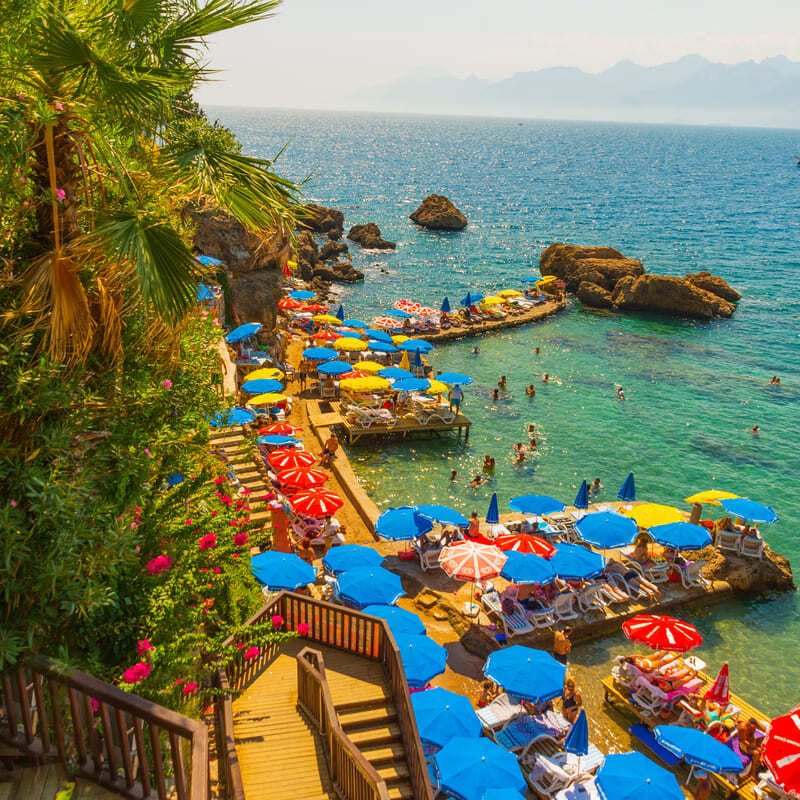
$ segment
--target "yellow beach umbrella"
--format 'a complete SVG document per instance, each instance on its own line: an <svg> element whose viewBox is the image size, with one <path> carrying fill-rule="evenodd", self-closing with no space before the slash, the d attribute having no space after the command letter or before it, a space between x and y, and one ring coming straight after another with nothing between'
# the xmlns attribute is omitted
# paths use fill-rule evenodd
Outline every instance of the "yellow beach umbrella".
<svg viewBox="0 0 800 800"><path fill-rule="evenodd" d="M506 289L498 292L498 296L505 298L519 297L524 295L518 290L514 289Z"/></svg>
<svg viewBox="0 0 800 800"><path fill-rule="evenodd" d="M256 406L260 406L278 403L288 399L286 395L281 393L267 393L258 395L248 401L249 405Z"/></svg>
<svg viewBox="0 0 800 800"><path fill-rule="evenodd" d="M706 490L692 495L684 499L684 502L691 504L705 504L720 505L719 501L723 499L733 499L739 497L739 495L720 490Z"/></svg>
<svg viewBox="0 0 800 800"><path fill-rule="evenodd" d="M247 374L246 376L246 380L268 379L277 380L283 380L285 376L283 372L279 369L272 367L270 368L261 368Z"/></svg>
<svg viewBox="0 0 800 800"><path fill-rule="evenodd" d="M338 351L345 351L352 352L363 351L368 348L367 342L363 340L350 337L341 337L332 343L333 348Z"/></svg>
<svg viewBox="0 0 800 800"><path fill-rule="evenodd" d="M639 527L648 528L659 525L675 522L686 521L686 514L678 509L674 507L659 504L647 503L634 506L630 509L623 510L623 513L635 520Z"/></svg>
<svg viewBox="0 0 800 800"><path fill-rule="evenodd" d="M393 344L397 345L402 343L410 339L411 337L401 334L396 334L391 337Z"/></svg>
<svg viewBox="0 0 800 800"><path fill-rule="evenodd" d="M401 360L399 364L399 367L408 371L410 368L410 363L409 358L408 351L403 351L403 356L402 354Z"/></svg>
<svg viewBox="0 0 800 800"><path fill-rule="evenodd" d="M448 385L440 381L431 378L430 383L430 387L424 392L427 394L440 394L445 393L449 391Z"/></svg>
<svg viewBox="0 0 800 800"><path fill-rule="evenodd" d="M491 296L491 295L483 298L480 302L481 305L496 305L501 304L504 302L502 298L497 296Z"/></svg>
<svg viewBox="0 0 800 800"><path fill-rule="evenodd" d="M354 364L354 369L372 373L376 373L386 368L386 364L381 364L375 361L369 360L363 360L365 361L360 361Z"/></svg>
<svg viewBox="0 0 800 800"><path fill-rule="evenodd" d="M367 376L369 377L349 378L341 380L339 384L339 388L344 391L357 392L371 392L390 388L390 382L386 379L376 376Z"/></svg>
<svg viewBox="0 0 800 800"><path fill-rule="evenodd" d="M341 321L336 317L332 315L328 314L318 314L311 317L314 322L334 325L338 325Z"/></svg>

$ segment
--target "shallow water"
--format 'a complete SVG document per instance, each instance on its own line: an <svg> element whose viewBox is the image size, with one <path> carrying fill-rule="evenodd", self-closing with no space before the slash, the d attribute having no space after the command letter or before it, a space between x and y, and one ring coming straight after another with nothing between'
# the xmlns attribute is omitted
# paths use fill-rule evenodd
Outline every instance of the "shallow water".
<svg viewBox="0 0 800 800"><path fill-rule="evenodd" d="M797 427L800 419L800 174L794 159L800 133L783 131L218 109L219 117L237 131L249 152L268 157L289 144L278 165L293 178L314 174L306 193L345 211L347 225L374 220L398 250L378 253L352 248L354 264L368 275L364 286L341 289L347 316L372 316L403 295L437 307L446 294L455 306L468 288L487 291L519 286L519 277L530 273L542 249L553 240L610 245L643 260L649 271L679 274L706 268L726 278L745 295L733 320L703 323L583 311L578 306L546 322L481 339L476 357L470 341L439 346L430 356L434 367L473 375L463 410L474 422L469 446L451 437L353 449L353 464L379 505L437 501L484 513L493 490L503 503L518 493L546 493L571 502L581 478L600 477L611 499L629 470L635 470L640 497L680 505L683 497L701 488L723 488L774 505L782 522L763 531L771 546L799 563L800 500L795 486L800 474ZM765 602L732 602L694 616L707 640L700 654L715 669L726 659L731 662L733 689L770 713L800 703L800 605L794 595ZM448 194L471 220L467 230L451 234L423 231L406 219L422 197L433 191ZM577 649L575 660L584 681L607 673L607 659L626 647L614 638ZM519 467L510 464L511 444L524 440L528 423L536 424L538 455ZM493 482L474 492L465 487L487 452L499 462ZM501 374L508 375L510 395L494 405L490 394ZM766 383L776 372L783 379L780 388ZM623 385L627 401L615 399L615 386ZM536 398L525 396L524 385L534 382ZM453 467L459 474L455 485L447 479ZM544 371L558 380L543 385Z"/></svg>

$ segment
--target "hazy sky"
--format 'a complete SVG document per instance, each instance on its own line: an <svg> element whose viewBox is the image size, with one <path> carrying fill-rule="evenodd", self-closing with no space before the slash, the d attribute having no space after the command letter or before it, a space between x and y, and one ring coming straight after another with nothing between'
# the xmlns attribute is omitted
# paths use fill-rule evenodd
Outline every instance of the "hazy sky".
<svg viewBox="0 0 800 800"><path fill-rule="evenodd" d="M215 81L200 92L200 101L207 104L323 108L346 108L345 97L358 89L391 80L408 72L449 72L462 78L473 73L486 78L500 78L522 71L552 66L576 66L591 71L599 71L624 58L649 66L695 52L717 61L734 62L781 54L800 61L800 0L547 0L325 0L285 0L275 18L211 39L208 64L219 72Z"/></svg>

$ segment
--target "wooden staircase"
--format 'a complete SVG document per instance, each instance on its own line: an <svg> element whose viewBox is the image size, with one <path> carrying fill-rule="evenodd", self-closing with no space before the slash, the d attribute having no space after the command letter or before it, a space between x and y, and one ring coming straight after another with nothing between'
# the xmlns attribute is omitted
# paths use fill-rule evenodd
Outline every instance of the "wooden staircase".
<svg viewBox="0 0 800 800"><path fill-rule="evenodd" d="M90 782L83 780L69 779L59 764L49 764L41 766L17 768L6 774L0 781L0 800L54 800L58 791L63 789L68 781L74 781L76 785L71 800L119 800L120 795Z"/></svg>

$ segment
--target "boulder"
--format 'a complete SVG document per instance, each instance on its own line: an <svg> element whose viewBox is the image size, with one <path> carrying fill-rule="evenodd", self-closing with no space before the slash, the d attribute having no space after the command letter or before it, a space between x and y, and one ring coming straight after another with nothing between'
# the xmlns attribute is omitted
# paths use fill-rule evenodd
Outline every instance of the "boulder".
<svg viewBox="0 0 800 800"><path fill-rule="evenodd" d="M367 249L395 249L397 244L383 239L381 231L376 223L368 222L368 223L352 226L346 237Z"/></svg>
<svg viewBox="0 0 800 800"><path fill-rule="evenodd" d="M319 260L319 255L317 243L312 233L306 230L300 232L295 236L294 245L294 249L300 273L303 280L310 281L313 277L314 270Z"/></svg>
<svg viewBox="0 0 800 800"><path fill-rule="evenodd" d="M595 283L588 281L582 281L579 285L576 294L579 300L585 305L594 308L611 308L613 305L611 293L603 287Z"/></svg>
<svg viewBox="0 0 800 800"><path fill-rule="evenodd" d="M702 271L695 273L685 275L686 280L704 290L724 299L732 303L736 303L741 298L741 294L730 286L724 279L707 271Z"/></svg>
<svg viewBox="0 0 800 800"><path fill-rule="evenodd" d="M331 265L318 265L314 270L313 277L330 283L334 282L345 283L357 283L364 280L364 274L360 271L354 268L350 262L337 262Z"/></svg>
<svg viewBox="0 0 800 800"><path fill-rule="evenodd" d="M465 215L446 197L442 195L432 194L425 198L417 209L410 215L410 219L422 227L435 230L460 230L467 226L468 221Z"/></svg>
<svg viewBox="0 0 800 800"><path fill-rule="evenodd" d="M334 239L338 239L342 236L344 224L344 214L339 210L310 203L305 206L301 216L300 227L305 228L319 234L324 234Z"/></svg>
<svg viewBox="0 0 800 800"><path fill-rule="evenodd" d="M621 277L628 275L636 276L644 274L644 268L640 260L625 257L621 252L609 247L585 247L561 243L554 243L544 250L540 258L540 271L543 276L553 275L564 281L568 291L575 292L582 281L587 280L611 291Z"/></svg>
<svg viewBox="0 0 800 800"><path fill-rule="evenodd" d="M622 310L645 311L676 316L704 319L719 317L730 317L736 308L727 301L698 287L682 278L657 275L641 275L637 277L629 275L621 278L617 283L612 294L613 304Z"/></svg>
<svg viewBox="0 0 800 800"><path fill-rule="evenodd" d="M789 591L796 589L789 560L765 546L763 557L759 559L744 557L722 552L712 545L689 557L695 559L708 561L703 570L704 577L725 581L737 592L751 594L765 594Z"/></svg>
<svg viewBox="0 0 800 800"><path fill-rule="evenodd" d="M340 254L349 254L349 249L346 243L331 240L327 240L322 245L319 251L319 260L326 261L337 259Z"/></svg>

